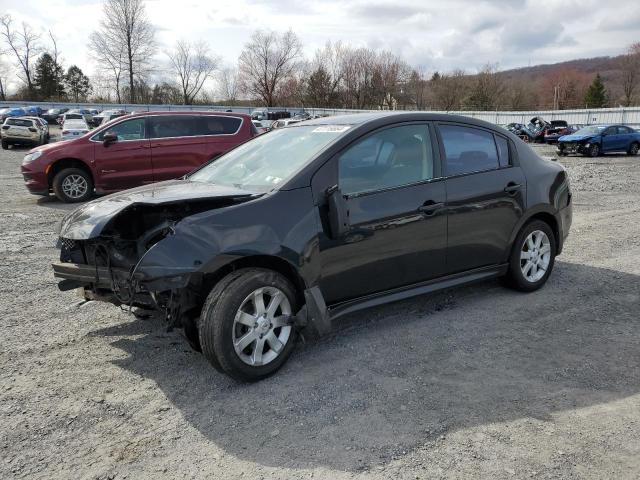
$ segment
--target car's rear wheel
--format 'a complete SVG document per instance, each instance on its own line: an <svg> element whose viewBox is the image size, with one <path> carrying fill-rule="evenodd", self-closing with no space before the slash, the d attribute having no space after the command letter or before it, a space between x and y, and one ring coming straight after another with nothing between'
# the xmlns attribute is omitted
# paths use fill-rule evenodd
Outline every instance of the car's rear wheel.
<svg viewBox="0 0 640 480"><path fill-rule="evenodd" d="M516 238L512 250L509 263L509 268L506 278L508 285L518 290L529 292L539 289L545 284L554 266L556 251L556 241L555 236L551 228L547 223L540 220L534 220L523 227Z"/></svg>
<svg viewBox="0 0 640 480"><path fill-rule="evenodd" d="M296 332L290 321L298 306L294 289L290 282L279 273L267 269L249 268L232 273L213 288L207 299L200 318L199 333L200 343L203 353L214 366L219 365L223 371L237 380L250 382L262 379L274 373L284 364L295 346Z"/></svg>
<svg viewBox="0 0 640 480"><path fill-rule="evenodd" d="M633 142L635 143L631 144L627 153L630 155L634 156L637 155L640 150L640 144Z"/></svg>
<svg viewBox="0 0 640 480"><path fill-rule="evenodd" d="M2 149L7 150L9 147L9 145L7 141L3 140L1 142Z"/></svg>
<svg viewBox="0 0 640 480"><path fill-rule="evenodd" d="M58 199L66 203L74 203L88 200L93 195L93 182L89 173L84 170L77 168L66 168L56 174L53 180L53 189L54 193Z"/></svg>
<svg viewBox="0 0 640 480"><path fill-rule="evenodd" d="M600 147L598 144L594 144L590 146L588 151L590 157L598 157L600 154Z"/></svg>

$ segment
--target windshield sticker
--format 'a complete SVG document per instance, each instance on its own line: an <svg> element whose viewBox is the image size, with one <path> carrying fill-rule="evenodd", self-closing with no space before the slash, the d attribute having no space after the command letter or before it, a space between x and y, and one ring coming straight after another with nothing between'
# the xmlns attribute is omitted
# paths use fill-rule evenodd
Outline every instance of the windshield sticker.
<svg viewBox="0 0 640 480"><path fill-rule="evenodd" d="M338 133L343 132L349 129L351 127L347 125L322 125L311 131L314 133Z"/></svg>

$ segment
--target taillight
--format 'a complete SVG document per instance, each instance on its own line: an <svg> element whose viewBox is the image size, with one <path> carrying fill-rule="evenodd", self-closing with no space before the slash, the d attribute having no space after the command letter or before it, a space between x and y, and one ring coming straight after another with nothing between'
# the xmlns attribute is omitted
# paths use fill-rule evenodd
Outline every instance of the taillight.
<svg viewBox="0 0 640 480"><path fill-rule="evenodd" d="M69 131L63 130L62 133L64 135L69 133Z"/></svg>

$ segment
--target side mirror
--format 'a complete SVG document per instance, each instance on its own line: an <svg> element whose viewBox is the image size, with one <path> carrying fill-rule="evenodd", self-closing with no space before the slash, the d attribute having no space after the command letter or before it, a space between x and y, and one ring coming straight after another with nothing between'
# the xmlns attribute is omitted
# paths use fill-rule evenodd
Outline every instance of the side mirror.
<svg viewBox="0 0 640 480"><path fill-rule="evenodd" d="M349 231L350 228L347 207L345 199L340 189L336 186L331 188L327 192L327 198L329 213L329 224L331 232L331 237L335 239L339 238Z"/></svg>
<svg viewBox="0 0 640 480"><path fill-rule="evenodd" d="M118 139L116 134L110 133L108 132L104 134L103 139L103 144L105 147L111 144L117 142Z"/></svg>

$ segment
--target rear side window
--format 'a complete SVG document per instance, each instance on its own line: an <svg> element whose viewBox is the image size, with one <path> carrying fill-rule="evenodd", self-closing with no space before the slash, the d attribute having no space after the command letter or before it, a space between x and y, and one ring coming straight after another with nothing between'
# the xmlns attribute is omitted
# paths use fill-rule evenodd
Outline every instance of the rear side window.
<svg viewBox="0 0 640 480"><path fill-rule="evenodd" d="M240 127L242 120L236 117L222 116L203 116L199 118L201 126L201 135L226 135L235 134Z"/></svg>
<svg viewBox="0 0 640 480"><path fill-rule="evenodd" d="M195 136L199 135L199 126L197 122L198 117L185 115L177 115L173 116L170 115L166 116L154 116L149 118L150 126L150 138L161 138L184 137Z"/></svg>
<svg viewBox="0 0 640 480"><path fill-rule="evenodd" d="M626 134L631 133L631 131L628 127L620 126L616 128L618 128L618 134Z"/></svg>
<svg viewBox="0 0 640 480"><path fill-rule="evenodd" d="M446 164L446 174L450 176L495 169L499 167L498 153L493 134L486 131L474 128L449 125L440 125L439 127L445 152Z"/></svg>
<svg viewBox="0 0 640 480"><path fill-rule="evenodd" d="M31 120L21 119L10 118L6 121L8 125L24 127L32 127L33 125L32 121Z"/></svg>
<svg viewBox="0 0 640 480"><path fill-rule="evenodd" d="M504 138L500 136L494 135L498 151L498 155L499 163L500 167L506 167L510 165L509 150L508 141Z"/></svg>

